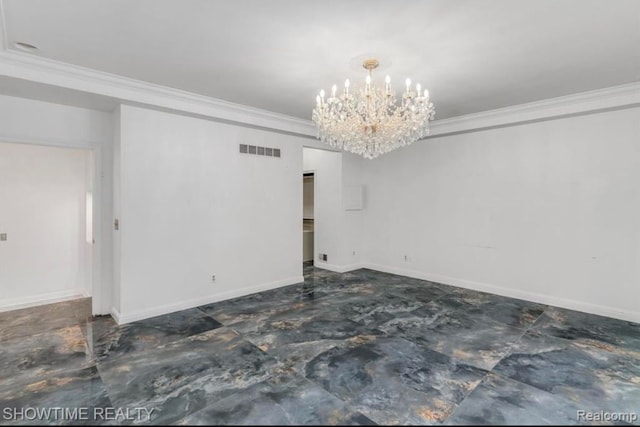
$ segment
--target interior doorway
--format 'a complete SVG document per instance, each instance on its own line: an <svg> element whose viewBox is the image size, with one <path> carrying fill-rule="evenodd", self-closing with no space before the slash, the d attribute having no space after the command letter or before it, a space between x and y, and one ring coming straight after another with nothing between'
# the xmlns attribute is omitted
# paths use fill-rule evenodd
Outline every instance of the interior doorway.
<svg viewBox="0 0 640 427"><path fill-rule="evenodd" d="M94 250L95 156L91 150L16 143L0 142L0 238L0 263L3 267L0 271L0 311L5 311L91 296L93 288Z"/></svg>
<svg viewBox="0 0 640 427"><path fill-rule="evenodd" d="M315 230L315 172L304 172L303 175L303 263L305 268L309 267L313 267L314 262Z"/></svg>

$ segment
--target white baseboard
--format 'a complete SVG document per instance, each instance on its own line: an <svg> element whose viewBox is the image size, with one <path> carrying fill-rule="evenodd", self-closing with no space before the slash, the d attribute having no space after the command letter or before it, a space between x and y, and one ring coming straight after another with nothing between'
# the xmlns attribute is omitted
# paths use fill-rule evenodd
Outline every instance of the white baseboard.
<svg viewBox="0 0 640 427"><path fill-rule="evenodd" d="M468 289L491 293L508 297L521 299L537 303L559 307L567 309L640 323L640 312L626 310L594 304L586 302L526 291L509 288L502 286L462 279L387 266L375 264L364 264L364 268L440 283Z"/></svg>
<svg viewBox="0 0 640 427"><path fill-rule="evenodd" d="M112 307L111 314L115 321L119 324L124 324L187 309L225 300L248 295L255 293L298 283L304 282L304 276L296 276L287 279L266 283L244 288L232 290L215 294L160 306L128 313L122 313Z"/></svg>
<svg viewBox="0 0 640 427"><path fill-rule="evenodd" d="M640 312L631 311L548 295L509 288L502 286L479 282L412 270L369 263L361 263L342 266L338 266L321 262L314 262L316 267L340 273L351 271L363 268L425 280L463 288L486 292L508 297L521 299L534 302L623 320L640 323ZM119 325L212 303L303 282L303 275L287 279L258 285L241 289L228 291L217 294L138 311L122 314L113 307L110 314Z"/></svg>
<svg viewBox="0 0 640 427"><path fill-rule="evenodd" d="M117 324L122 324L121 320L121 316L119 311L114 307L111 307L111 311L110 313L112 317Z"/></svg>
<svg viewBox="0 0 640 427"><path fill-rule="evenodd" d="M71 289L62 291L47 293L28 297L8 299L0 300L0 312L32 307L82 298L91 296L83 289Z"/></svg>
<svg viewBox="0 0 640 427"><path fill-rule="evenodd" d="M364 264L358 263L341 266L325 263L326 262L314 261L314 267L320 268L339 273L343 273L359 269L364 267Z"/></svg>

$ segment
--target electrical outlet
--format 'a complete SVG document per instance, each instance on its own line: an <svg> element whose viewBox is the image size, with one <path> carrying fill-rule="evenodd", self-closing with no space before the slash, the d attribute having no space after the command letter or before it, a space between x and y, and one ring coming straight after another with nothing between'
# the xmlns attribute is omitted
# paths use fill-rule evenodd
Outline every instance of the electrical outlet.
<svg viewBox="0 0 640 427"><path fill-rule="evenodd" d="M404 259L403 257L404 262L411 262L411 259L409 255L404 255Z"/></svg>
<svg viewBox="0 0 640 427"><path fill-rule="evenodd" d="M215 282L216 278L215 274L214 276L213 274L211 277L212 282Z"/></svg>
<svg viewBox="0 0 640 427"><path fill-rule="evenodd" d="M0 233L0 241L6 241L7 239L7 233Z"/></svg>
<svg viewBox="0 0 640 427"><path fill-rule="evenodd" d="M356 251L353 251L352 254L354 257L356 255Z"/></svg>

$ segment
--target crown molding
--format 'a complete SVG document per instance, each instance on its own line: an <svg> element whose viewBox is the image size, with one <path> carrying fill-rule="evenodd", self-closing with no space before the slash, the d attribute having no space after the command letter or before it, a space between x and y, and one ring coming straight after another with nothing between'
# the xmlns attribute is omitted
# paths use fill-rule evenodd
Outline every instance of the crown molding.
<svg viewBox="0 0 640 427"><path fill-rule="evenodd" d="M9 49L6 28L3 0L0 0L0 75L104 96L119 102L165 109L247 126L268 129L313 138L317 135L315 127L311 121L217 99L189 92L95 70ZM446 119L432 121L429 138L488 129L616 109L640 106L640 82L628 84L559 97Z"/></svg>
<svg viewBox="0 0 640 427"><path fill-rule="evenodd" d="M316 131L311 121L238 104L138 80L90 69L8 49L0 53L0 75L101 95L120 101L159 107L240 124L276 130L299 135L315 137Z"/></svg>
<svg viewBox="0 0 640 427"><path fill-rule="evenodd" d="M430 127L430 137L441 136L520 124L559 118L616 109L640 107L640 82L628 84L590 91L492 110L446 119L433 121Z"/></svg>

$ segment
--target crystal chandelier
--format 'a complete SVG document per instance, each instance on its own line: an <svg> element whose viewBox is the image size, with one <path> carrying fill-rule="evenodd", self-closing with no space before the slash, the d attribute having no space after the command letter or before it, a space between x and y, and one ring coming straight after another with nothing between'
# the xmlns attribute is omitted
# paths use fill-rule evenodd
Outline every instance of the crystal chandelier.
<svg viewBox="0 0 640 427"><path fill-rule="evenodd" d="M316 99L316 106L311 117L318 129L318 138L331 146L358 154L368 159L372 159L395 149L412 143L426 136L429 132L428 123L433 119L435 112L433 105L429 100L428 90L421 91L421 85L417 84L414 91L411 86L410 78L406 80L406 90L403 94L401 104L396 104L396 97L390 86L390 77L386 76L384 90L375 86L372 81L372 71L380 65L378 59L368 59L363 62L363 66L368 72L364 86L355 96L349 92L350 83L347 78L342 95L336 95L337 85L332 86L331 96L325 100L325 93L322 89Z"/></svg>

